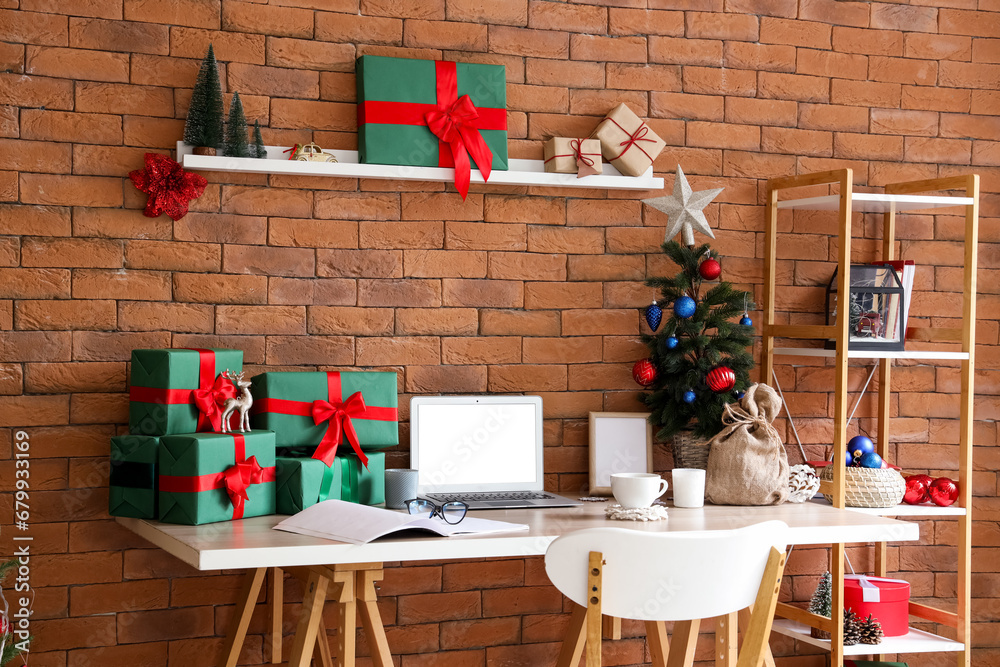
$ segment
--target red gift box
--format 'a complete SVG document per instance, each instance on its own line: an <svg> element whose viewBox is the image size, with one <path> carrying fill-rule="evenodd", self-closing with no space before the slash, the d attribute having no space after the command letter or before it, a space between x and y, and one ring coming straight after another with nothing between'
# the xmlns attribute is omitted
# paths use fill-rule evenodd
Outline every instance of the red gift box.
<svg viewBox="0 0 1000 667"><path fill-rule="evenodd" d="M869 614L881 622L883 632L886 637L901 636L909 632L909 615L908 608L910 593L910 584L903 580L855 575L844 575L844 607L850 609L862 619L866 619Z"/></svg>

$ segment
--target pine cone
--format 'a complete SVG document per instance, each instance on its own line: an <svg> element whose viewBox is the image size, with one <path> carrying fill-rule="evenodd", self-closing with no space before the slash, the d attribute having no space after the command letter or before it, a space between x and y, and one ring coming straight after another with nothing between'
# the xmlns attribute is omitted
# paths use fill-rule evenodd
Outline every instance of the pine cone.
<svg viewBox="0 0 1000 667"><path fill-rule="evenodd" d="M869 613L868 618L860 623L860 643L865 644L879 644L882 640L884 636L881 623Z"/></svg>
<svg viewBox="0 0 1000 667"><path fill-rule="evenodd" d="M855 645L859 643L861 639L861 621L855 613L849 609L845 609L844 616L844 635L843 646Z"/></svg>

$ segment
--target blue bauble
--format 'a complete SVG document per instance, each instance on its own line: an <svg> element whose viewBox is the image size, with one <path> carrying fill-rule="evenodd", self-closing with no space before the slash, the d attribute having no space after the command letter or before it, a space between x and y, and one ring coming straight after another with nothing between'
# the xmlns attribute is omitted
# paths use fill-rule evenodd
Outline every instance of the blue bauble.
<svg viewBox="0 0 1000 667"><path fill-rule="evenodd" d="M751 318L750 317L745 315L745 316L740 319L739 323L744 326L752 326L753 323Z"/></svg>
<svg viewBox="0 0 1000 667"><path fill-rule="evenodd" d="M845 466L850 467L853 465L853 458L850 452L846 452Z"/></svg>
<svg viewBox="0 0 1000 667"><path fill-rule="evenodd" d="M666 348L671 350L676 348L679 344L679 340L674 336L670 336L665 339L664 343Z"/></svg>
<svg viewBox="0 0 1000 667"><path fill-rule="evenodd" d="M696 308L696 303L694 299L688 296L682 296L673 303L673 309L676 316L685 319L689 318L694 315Z"/></svg>
<svg viewBox="0 0 1000 667"><path fill-rule="evenodd" d="M655 301L645 309L645 318L651 330L655 332L661 323L662 315L662 310Z"/></svg>
<svg viewBox="0 0 1000 667"><path fill-rule="evenodd" d="M684 402L690 404L695 402L696 396L695 392L691 390L684 391L683 398Z"/></svg>
<svg viewBox="0 0 1000 667"><path fill-rule="evenodd" d="M868 468L881 468L883 462L881 457L876 453L872 451L864 454L861 458L861 467Z"/></svg>
<svg viewBox="0 0 1000 667"><path fill-rule="evenodd" d="M855 458L860 458L866 454L875 452L875 448L873 442L869 437L862 435L857 435L850 439L847 446L848 453Z"/></svg>

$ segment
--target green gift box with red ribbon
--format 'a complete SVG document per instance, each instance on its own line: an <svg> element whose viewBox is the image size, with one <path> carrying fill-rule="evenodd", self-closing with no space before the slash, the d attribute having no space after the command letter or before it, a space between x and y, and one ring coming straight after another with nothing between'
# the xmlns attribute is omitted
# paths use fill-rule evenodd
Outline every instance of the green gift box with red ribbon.
<svg viewBox="0 0 1000 667"><path fill-rule="evenodd" d="M159 521L193 525L275 514L275 435L272 431L255 430L247 433L196 433L161 436L158 460L158 485Z"/></svg>
<svg viewBox="0 0 1000 667"><path fill-rule="evenodd" d="M128 434L112 437L110 447L109 504L109 515L145 519L157 519L157 498L156 479L159 438L155 436L135 435Z"/></svg>
<svg viewBox="0 0 1000 667"><path fill-rule="evenodd" d="M328 465L332 464L335 455L352 451L364 464L367 460L365 452L398 445L397 374L392 372L354 371L332 372L270 372L253 377L251 390L254 397L251 426L275 431L279 447L301 447L297 454L310 455Z"/></svg>
<svg viewBox="0 0 1000 667"><path fill-rule="evenodd" d="M475 163L486 181L492 169L506 170L508 166L505 68L501 65L462 63L365 55L357 59L358 136L359 154L361 163L455 168L455 184L464 199L469 187L471 163Z"/></svg>
<svg viewBox="0 0 1000 667"><path fill-rule="evenodd" d="M131 434L156 436L220 430L222 410L226 399L235 397L239 394L232 382L220 376L226 369L236 374L242 370L243 352L239 350L217 349L138 349L132 351L130 383L129 430Z"/></svg>
<svg viewBox="0 0 1000 667"><path fill-rule="evenodd" d="M323 500L336 499L368 505L375 505L384 502L385 453L381 452L368 452L368 467L363 466L359 458L353 454L337 455L330 467L320 460L308 457L294 457L278 456L276 460L276 506L278 514L294 514Z"/></svg>

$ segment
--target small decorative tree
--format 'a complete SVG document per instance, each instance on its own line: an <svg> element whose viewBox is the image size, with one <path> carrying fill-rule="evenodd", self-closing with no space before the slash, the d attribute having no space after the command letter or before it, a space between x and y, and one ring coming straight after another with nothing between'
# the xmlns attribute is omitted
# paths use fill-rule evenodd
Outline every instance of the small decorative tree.
<svg viewBox="0 0 1000 667"><path fill-rule="evenodd" d="M184 142L198 148L197 153L214 155L217 149L222 146L224 134L223 123L223 99L217 64L211 43L203 60L192 92L184 134Z"/></svg>
<svg viewBox="0 0 1000 667"><path fill-rule="evenodd" d="M254 127L254 141L253 148L251 151L251 157L262 159L267 159L267 150L264 144L260 128L259 121L255 120Z"/></svg>
<svg viewBox="0 0 1000 667"><path fill-rule="evenodd" d="M823 574L811 599L808 610L811 613L831 619L832 605L832 574L828 571ZM812 636L819 638L830 638L830 633L816 628L812 628Z"/></svg>
<svg viewBox="0 0 1000 667"><path fill-rule="evenodd" d="M248 128L242 104L238 92L234 92L230 106L230 110L226 130L226 135L224 155L232 157L251 157L248 139Z"/></svg>

